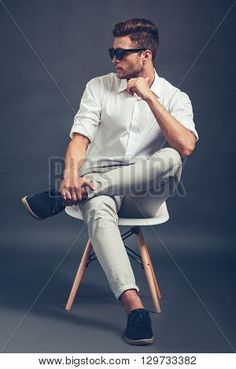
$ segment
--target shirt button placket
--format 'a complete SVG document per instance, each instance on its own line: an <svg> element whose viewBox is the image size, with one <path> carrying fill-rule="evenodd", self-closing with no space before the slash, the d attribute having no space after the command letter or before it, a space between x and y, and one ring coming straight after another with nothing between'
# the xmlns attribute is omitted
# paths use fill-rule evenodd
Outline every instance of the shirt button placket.
<svg viewBox="0 0 236 369"><path fill-rule="evenodd" d="M131 121L129 134L127 142L126 153L125 155L127 159L130 159L135 153L134 147L135 143L136 129L136 125L138 124L139 114L139 100L136 96L135 98L132 116L132 121Z"/></svg>

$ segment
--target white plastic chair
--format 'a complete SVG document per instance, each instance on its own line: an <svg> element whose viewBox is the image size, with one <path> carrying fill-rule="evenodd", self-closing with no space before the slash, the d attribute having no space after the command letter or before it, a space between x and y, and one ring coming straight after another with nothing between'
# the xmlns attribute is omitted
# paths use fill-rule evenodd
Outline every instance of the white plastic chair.
<svg viewBox="0 0 236 369"><path fill-rule="evenodd" d="M141 228L141 226L146 226L162 224L168 221L169 215L165 201L158 210L155 216L150 218L119 218L119 226L127 226L132 227L121 236L123 241L133 234L136 234L139 254L134 251L125 245L128 255L137 262L144 268L152 299L156 312L161 313L160 302L161 295L149 253L147 245L145 242ZM69 311L71 309L79 287L86 268L89 264L97 258L93 252L91 255L92 247L91 240L88 240L77 272L70 293L65 309ZM66 206L65 211L68 215L78 219L83 220L82 214L78 206Z"/></svg>

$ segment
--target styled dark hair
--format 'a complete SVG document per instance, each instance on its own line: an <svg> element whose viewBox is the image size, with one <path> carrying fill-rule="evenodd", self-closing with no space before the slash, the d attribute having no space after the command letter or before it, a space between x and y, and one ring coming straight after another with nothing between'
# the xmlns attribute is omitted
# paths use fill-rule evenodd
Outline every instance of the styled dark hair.
<svg viewBox="0 0 236 369"><path fill-rule="evenodd" d="M152 58L154 61L159 44L159 33L158 29L155 24L148 20L141 18L133 18L126 21L121 22L116 24L113 30L114 37L120 37L129 35L131 40L136 43L138 47L147 49L151 50L152 54Z"/></svg>

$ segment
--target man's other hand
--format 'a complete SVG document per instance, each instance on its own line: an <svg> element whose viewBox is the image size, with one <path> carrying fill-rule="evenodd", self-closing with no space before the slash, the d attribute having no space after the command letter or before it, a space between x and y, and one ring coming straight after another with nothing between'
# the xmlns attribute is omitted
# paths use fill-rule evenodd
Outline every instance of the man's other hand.
<svg viewBox="0 0 236 369"><path fill-rule="evenodd" d="M60 191L62 195L64 200L69 202L70 203L77 204L77 203L82 201L85 196L87 192L86 190L86 186L88 186L93 192L95 189L95 187L91 180L86 179L82 177L76 176L74 176L64 175L64 178L61 183L60 187Z"/></svg>
<svg viewBox="0 0 236 369"><path fill-rule="evenodd" d="M130 95L134 95L134 92L144 100L148 99L152 93L149 86L149 77L143 78L145 77L139 77L137 78L131 78L131 79L127 81L127 91Z"/></svg>

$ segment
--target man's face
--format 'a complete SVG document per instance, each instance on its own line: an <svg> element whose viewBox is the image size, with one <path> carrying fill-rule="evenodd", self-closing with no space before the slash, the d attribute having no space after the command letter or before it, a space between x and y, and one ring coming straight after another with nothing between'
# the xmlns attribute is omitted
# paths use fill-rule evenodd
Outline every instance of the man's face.
<svg viewBox="0 0 236 369"><path fill-rule="evenodd" d="M140 52L138 53L127 53L122 60L118 60L115 55L112 61L116 68L118 78L123 79L137 78L138 77L142 75L143 69L143 59L141 54ZM137 48L138 46L133 42L131 40L129 36L124 36L120 37L117 37L114 39L113 46L114 49L120 48L124 49Z"/></svg>

